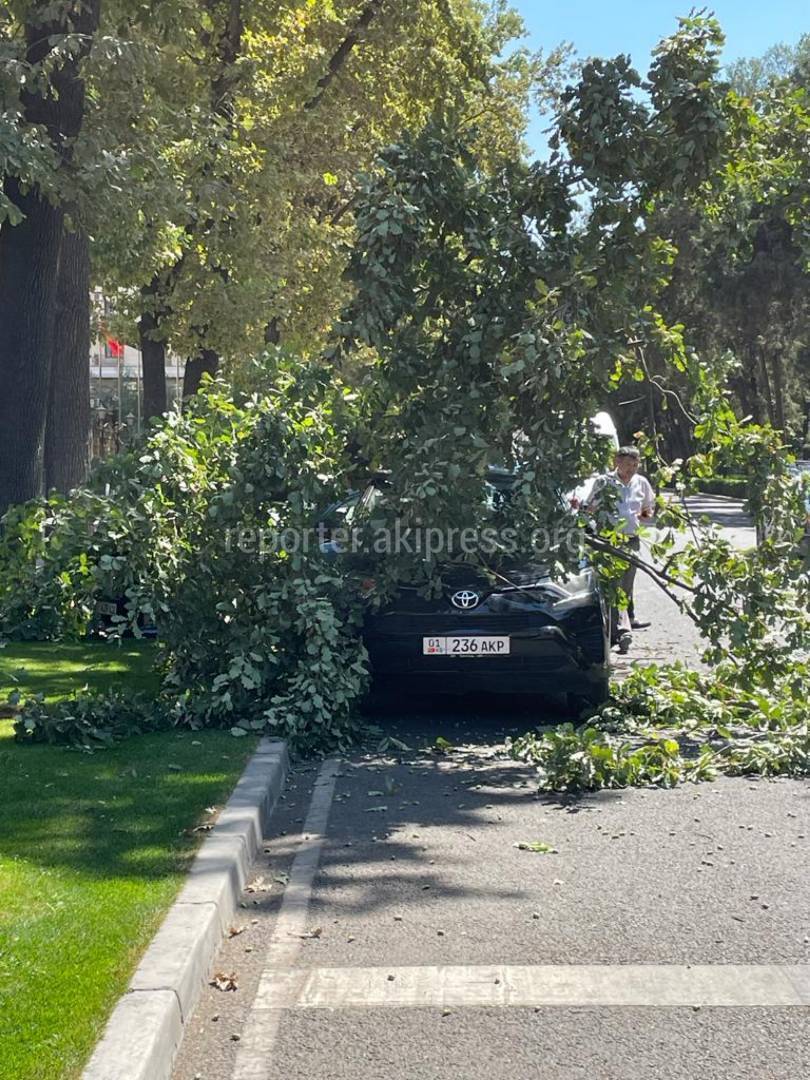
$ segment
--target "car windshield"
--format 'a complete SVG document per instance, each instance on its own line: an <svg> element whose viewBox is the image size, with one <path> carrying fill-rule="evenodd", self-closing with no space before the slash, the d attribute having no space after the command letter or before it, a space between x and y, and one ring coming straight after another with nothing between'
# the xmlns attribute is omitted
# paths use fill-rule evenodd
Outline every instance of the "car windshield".
<svg viewBox="0 0 810 1080"><path fill-rule="evenodd" d="M373 480L364 490L352 492L342 501L327 509L320 520L330 529L351 526L374 512L385 508L387 499L384 481ZM499 466L489 466L486 478L483 483L483 499L485 510L495 515L503 513L508 507L511 494L519 479L519 475L509 469Z"/></svg>

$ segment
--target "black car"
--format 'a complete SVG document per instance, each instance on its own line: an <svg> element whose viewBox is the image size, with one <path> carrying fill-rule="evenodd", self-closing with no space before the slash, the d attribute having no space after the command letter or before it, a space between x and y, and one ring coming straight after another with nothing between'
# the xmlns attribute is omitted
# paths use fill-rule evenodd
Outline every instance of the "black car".
<svg viewBox="0 0 810 1080"><path fill-rule="evenodd" d="M511 567L495 580L472 567L452 566L442 575L443 593L437 597L427 597L419 588L400 585L394 600L365 616L364 637L376 686L403 685L409 689L441 694L475 692L558 695L597 705L608 697L609 661L608 614L593 569L583 560L576 575L564 580L553 580L543 567L530 563ZM373 485L330 509L328 521L350 525L357 506L374 498Z"/></svg>

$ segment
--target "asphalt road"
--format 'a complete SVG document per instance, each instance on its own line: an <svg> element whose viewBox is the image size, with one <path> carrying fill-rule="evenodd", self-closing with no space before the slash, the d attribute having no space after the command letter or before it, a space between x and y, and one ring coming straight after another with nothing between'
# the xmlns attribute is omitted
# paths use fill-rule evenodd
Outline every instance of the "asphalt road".
<svg viewBox="0 0 810 1080"><path fill-rule="evenodd" d="M503 735L555 717L538 707L463 701L454 704L404 703L379 719L408 749L368 750L338 764L303 763L294 769L231 939L222 948L216 968L237 977L237 991L207 990L189 1027L174 1079L390 1080L397 1078L660 1080L790 1080L810 1074L810 979L802 1006L769 989L769 977L810 965L810 891L808 887L810 787L794 781L730 780L669 790L605 792L577 800L537 795L531 769L499 755ZM638 634L631 658L697 656L697 641L675 607L649 583L639 582L637 609L655 625ZM569 977L567 1004L525 1005L510 983L524 968L537 979ZM593 968L621 982L634 965L646 965L629 1004L608 1004L594 995ZM745 521L725 499L718 508L740 543L748 543ZM758 1004L738 1005L747 977L766 984ZM673 975L686 987L682 1003L670 1005L665 985ZM556 850L542 855L515 845L542 840ZM453 744L446 754L431 749L437 734ZM696 965L711 965L704 986ZM459 985L481 1003L469 1006Z"/></svg>
<svg viewBox="0 0 810 1080"><path fill-rule="evenodd" d="M676 659L692 664L698 664L701 649L699 634L691 621L682 616L675 603L643 572L639 571L636 576L635 594L637 618L652 621L650 629L634 632L634 641L627 658L614 656L614 667L620 672L634 662L653 663L666 663ZM727 497L702 495L689 497L686 501L688 508L698 521L719 526L735 546L745 548L755 545L755 531L748 518L743 512L741 502ZM643 543L641 555L649 559L649 543Z"/></svg>

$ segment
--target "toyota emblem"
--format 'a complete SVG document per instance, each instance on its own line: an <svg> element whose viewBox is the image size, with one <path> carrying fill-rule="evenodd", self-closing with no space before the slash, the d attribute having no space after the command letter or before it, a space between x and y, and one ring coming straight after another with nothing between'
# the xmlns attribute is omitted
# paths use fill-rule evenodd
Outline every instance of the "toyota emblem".
<svg viewBox="0 0 810 1080"><path fill-rule="evenodd" d="M480 597L478 593L470 590L459 590L451 596L451 602L455 607L466 610L476 607L480 601Z"/></svg>

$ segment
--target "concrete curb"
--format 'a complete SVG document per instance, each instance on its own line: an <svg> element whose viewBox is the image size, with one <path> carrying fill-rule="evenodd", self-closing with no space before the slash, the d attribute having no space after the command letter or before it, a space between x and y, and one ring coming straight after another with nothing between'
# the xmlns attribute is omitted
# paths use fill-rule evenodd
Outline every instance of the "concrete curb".
<svg viewBox="0 0 810 1080"><path fill-rule="evenodd" d="M286 743L264 738L247 765L230 798L195 859L184 886L139 964L126 993L120 999L84 1072L82 1080L168 1080L187 1023L206 980L219 945L233 919L252 864L262 843L264 830L283 787L289 763Z"/></svg>

